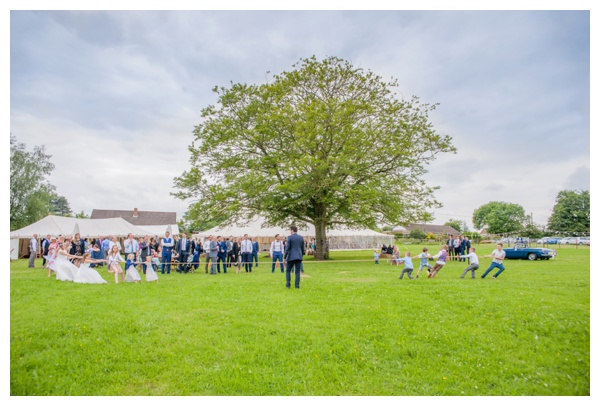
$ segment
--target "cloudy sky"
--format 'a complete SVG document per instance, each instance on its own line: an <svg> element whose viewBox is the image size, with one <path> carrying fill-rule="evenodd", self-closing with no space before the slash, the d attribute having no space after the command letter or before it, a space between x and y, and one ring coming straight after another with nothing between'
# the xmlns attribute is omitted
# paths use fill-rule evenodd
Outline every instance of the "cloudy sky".
<svg viewBox="0 0 600 406"><path fill-rule="evenodd" d="M30 148L44 144L56 167L49 180L68 201L74 212L102 209L176 211L180 219L189 205L170 196L174 178L187 169L193 127L200 122L200 110L217 100L211 88L235 82L264 84L267 70L276 74L289 69L299 58L337 56L387 79L397 77L403 96L417 95L425 103L441 103L431 118L438 132L450 135L459 153L441 157L428 167L427 182L441 187L435 196L445 206L435 212L435 223L442 224L450 218L471 222L473 211L490 200L521 204L537 223L545 225L559 190L590 188L590 10L526 11L528 1L518 3L523 11L362 10L358 11L200 11L10 11L10 133Z"/></svg>

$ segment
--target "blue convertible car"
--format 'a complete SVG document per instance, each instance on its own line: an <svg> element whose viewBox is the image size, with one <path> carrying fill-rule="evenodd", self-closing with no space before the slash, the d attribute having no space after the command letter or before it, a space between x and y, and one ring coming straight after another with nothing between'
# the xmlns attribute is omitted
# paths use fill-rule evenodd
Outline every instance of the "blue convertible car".
<svg viewBox="0 0 600 406"><path fill-rule="evenodd" d="M554 258L557 254L556 250L552 249L544 248L533 248L521 243L516 243L513 248L505 248L504 250L506 253L506 259L526 259L530 260L543 259L547 259Z"/></svg>

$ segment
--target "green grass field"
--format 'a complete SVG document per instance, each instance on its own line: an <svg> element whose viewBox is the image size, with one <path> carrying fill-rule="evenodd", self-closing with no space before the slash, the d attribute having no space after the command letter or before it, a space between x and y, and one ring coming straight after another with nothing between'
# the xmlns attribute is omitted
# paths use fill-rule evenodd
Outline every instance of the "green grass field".
<svg viewBox="0 0 600 406"><path fill-rule="evenodd" d="M159 283L117 284L104 268L100 271L109 285L82 285L50 279L38 260L37 269L29 270L25 259L11 263L10 395L459 395L590 395L590 247L561 247L557 258L547 261L505 260L506 270L497 280L478 278L491 262L481 257L494 249L490 244L477 246L481 266L476 279L458 279L466 263L449 262L435 279L398 279L402 266L391 266L384 260L375 266L371 251L333 252L330 264L305 261L305 271L300 290L284 288L284 274L271 272L269 261L263 257L253 273L208 275L204 273L159 275ZM400 246L402 254L408 247L415 256L422 246ZM435 254L438 245L429 248Z"/></svg>

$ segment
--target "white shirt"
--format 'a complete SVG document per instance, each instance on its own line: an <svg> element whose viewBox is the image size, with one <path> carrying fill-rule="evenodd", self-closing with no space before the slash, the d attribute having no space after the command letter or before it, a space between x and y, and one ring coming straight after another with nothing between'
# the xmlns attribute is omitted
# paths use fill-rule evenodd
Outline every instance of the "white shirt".
<svg viewBox="0 0 600 406"><path fill-rule="evenodd" d="M132 240L125 240L125 253L137 253L138 249L139 251L139 246L138 242L134 239Z"/></svg>
<svg viewBox="0 0 600 406"><path fill-rule="evenodd" d="M30 246L32 251L37 251L37 240L35 238L31 238L30 242Z"/></svg>
<svg viewBox="0 0 600 406"><path fill-rule="evenodd" d="M174 241L172 237L169 237L170 241L171 242L167 242L167 237L164 237L161 241L161 245L164 247L173 247L174 245Z"/></svg>
<svg viewBox="0 0 600 406"><path fill-rule="evenodd" d="M478 259L477 255L473 252L465 255L461 255L458 257L463 258L469 258L472 265L473 264L478 264Z"/></svg>
<svg viewBox="0 0 600 406"><path fill-rule="evenodd" d="M492 256L493 258L492 262L501 264L503 260L505 257L505 252L506 251L497 249L492 252Z"/></svg>
<svg viewBox="0 0 600 406"><path fill-rule="evenodd" d="M117 264L120 262L125 262L125 260L117 253L118 254L110 255L109 255L108 259L108 263L109 267L111 264Z"/></svg>
<svg viewBox="0 0 600 406"><path fill-rule="evenodd" d="M274 240L271 244L270 251L270 255L273 256L273 252L282 252L282 254L284 250L284 246L282 241Z"/></svg>
<svg viewBox="0 0 600 406"><path fill-rule="evenodd" d="M241 247L241 252L244 253L251 253L253 249L252 246L252 241L248 239L244 240L242 240Z"/></svg>
<svg viewBox="0 0 600 406"><path fill-rule="evenodd" d="M203 244L203 247L204 251L208 253L210 250L210 240L208 239L206 239Z"/></svg>

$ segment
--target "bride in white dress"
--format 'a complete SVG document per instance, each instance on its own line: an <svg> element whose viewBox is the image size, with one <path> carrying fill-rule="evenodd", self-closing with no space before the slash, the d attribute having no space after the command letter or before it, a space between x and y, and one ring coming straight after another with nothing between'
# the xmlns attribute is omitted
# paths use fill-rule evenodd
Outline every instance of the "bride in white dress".
<svg viewBox="0 0 600 406"><path fill-rule="evenodd" d="M94 263L103 262L103 260L96 260L90 259L90 254L91 253L87 252L82 256L82 260L80 265L78 274L74 277L74 282L78 283L99 284L105 284L108 282L102 278L102 277L95 269L90 267L90 263Z"/></svg>
<svg viewBox="0 0 600 406"><path fill-rule="evenodd" d="M71 244L68 242L64 242L60 247L56 255L56 258L54 262L54 270L56 273L56 279L63 281L74 281L75 277L79 273L79 269L74 264L69 261L69 258L82 258L79 256L71 255L68 250Z"/></svg>

